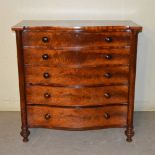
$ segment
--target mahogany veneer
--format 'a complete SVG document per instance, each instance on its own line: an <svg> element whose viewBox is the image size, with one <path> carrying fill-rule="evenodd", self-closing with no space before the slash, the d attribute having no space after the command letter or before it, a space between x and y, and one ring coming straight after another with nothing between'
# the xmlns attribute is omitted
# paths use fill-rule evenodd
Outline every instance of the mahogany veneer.
<svg viewBox="0 0 155 155"><path fill-rule="evenodd" d="M26 90L27 96L27 104L31 104L46 105L46 104L56 106L93 106L122 103L127 103L128 101L128 86L124 85L120 86L115 86L95 87L85 87L77 89L73 88L62 87L38 86L34 85L36 86L27 86Z"/></svg>
<svg viewBox="0 0 155 155"><path fill-rule="evenodd" d="M25 81L26 83L39 84L52 85L52 84L65 86L80 85L88 86L101 85L121 84L127 84L128 82L129 67L127 66L120 66L110 67L112 66L104 67L96 67L80 68L60 67L36 67L32 66L34 67L25 67L25 72L27 76L25 77Z"/></svg>
<svg viewBox="0 0 155 155"><path fill-rule="evenodd" d="M70 66L74 67L79 66L84 67L93 66L112 65L125 65L129 64L129 59L130 47L125 47L127 48L112 48L97 50L77 49L69 50L59 50L45 49L25 48L24 51L24 59L25 65L30 66L63 66Z"/></svg>
<svg viewBox="0 0 155 155"><path fill-rule="evenodd" d="M134 135L133 126L134 98L136 67L136 58L138 33L142 31L142 28L131 21L23 21L12 28L16 33L18 59L19 81L21 107L22 129L21 134L23 137L23 141L28 141L29 132L28 128L39 127L72 130L80 130L104 128L117 127L125 127L126 129L127 141L132 141L132 136Z"/></svg>
<svg viewBox="0 0 155 155"><path fill-rule="evenodd" d="M51 107L53 108L46 107L42 107L36 106L38 107L33 106L29 106L27 110L28 110L28 126L31 127L37 127L58 128L64 128L68 129L68 127L73 130L82 130L91 128L116 127L125 127L127 122L126 118L127 112L127 106L113 106L113 108L109 107L91 108L78 108L80 109L72 108L60 108L62 107L57 108Z"/></svg>

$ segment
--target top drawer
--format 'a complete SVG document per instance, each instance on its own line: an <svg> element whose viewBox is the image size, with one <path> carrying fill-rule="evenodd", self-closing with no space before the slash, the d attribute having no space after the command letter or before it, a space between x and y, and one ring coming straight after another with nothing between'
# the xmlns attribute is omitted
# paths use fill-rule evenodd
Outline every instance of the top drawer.
<svg viewBox="0 0 155 155"><path fill-rule="evenodd" d="M72 47L70 48L77 47L75 48L84 47L92 48L97 47L110 47L108 46L114 47L130 46L131 32L112 32L92 33L77 31L32 31L24 31L23 34L23 45L26 46L49 48L59 49L67 47Z"/></svg>

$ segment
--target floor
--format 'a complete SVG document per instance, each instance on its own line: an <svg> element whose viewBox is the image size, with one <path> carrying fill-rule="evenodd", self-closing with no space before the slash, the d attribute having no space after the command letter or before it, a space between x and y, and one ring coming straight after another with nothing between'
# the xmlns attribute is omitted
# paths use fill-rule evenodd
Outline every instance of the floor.
<svg viewBox="0 0 155 155"><path fill-rule="evenodd" d="M0 155L155 155L155 112L135 112L135 129L136 133L134 139L132 143L125 142L124 129L107 129L88 131L65 131L45 129L31 129L30 141L27 143L23 143L19 134L20 130L20 112L0 112Z"/></svg>

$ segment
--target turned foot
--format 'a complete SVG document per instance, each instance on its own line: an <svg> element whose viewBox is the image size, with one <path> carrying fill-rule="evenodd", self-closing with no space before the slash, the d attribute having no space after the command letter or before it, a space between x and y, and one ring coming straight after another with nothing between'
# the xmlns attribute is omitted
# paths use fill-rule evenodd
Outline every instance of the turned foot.
<svg viewBox="0 0 155 155"><path fill-rule="evenodd" d="M23 142L28 142L28 137L30 134L30 130L29 132L28 128L22 128L22 130L20 134L23 138Z"/></svg>
<svg viewBox="0 0 155 155"><path fill-rule="evenodd" d="M125 132L125 134L127 137L126 141L128 142L132 142L132 138L134 135L134 133L133 128L127 128Z"/></svg>

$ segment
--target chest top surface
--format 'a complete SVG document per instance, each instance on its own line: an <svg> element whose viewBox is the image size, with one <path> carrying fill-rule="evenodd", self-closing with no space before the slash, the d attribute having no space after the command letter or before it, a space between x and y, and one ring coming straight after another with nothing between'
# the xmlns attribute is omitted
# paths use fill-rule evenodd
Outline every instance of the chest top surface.
<svg viewBox="0 0 155 155"><path fill-rule="evenodd" d="M131 21L125 20L126 21L120 20L50 20L24 20L22 21L16 25L12 27L12 30L16 30L14 31L21 30L25 30L23 29L31 30L40 29L40 30L44 29L49 30L62 30L71 29L76 30L80 29L87 30L123 30L130 29L140 31L142 31L142 27Z"/></svg>

